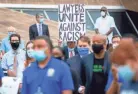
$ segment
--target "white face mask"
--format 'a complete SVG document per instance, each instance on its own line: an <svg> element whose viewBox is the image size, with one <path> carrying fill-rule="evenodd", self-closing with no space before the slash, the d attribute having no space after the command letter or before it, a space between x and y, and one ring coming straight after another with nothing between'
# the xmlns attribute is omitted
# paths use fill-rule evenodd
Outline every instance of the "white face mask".
<svg viewBox="0 0 138 94"><path fill-rule="evenodd" d="M119 44L118 43L114 43L113 45L113 49L115 49Z"/></svg>
<svg viewBox="0 0 138 94"><path fill-rule="evenodd" d="M101 15L102 17L106 16L106 13L103 11L101 11Z"/></svg>

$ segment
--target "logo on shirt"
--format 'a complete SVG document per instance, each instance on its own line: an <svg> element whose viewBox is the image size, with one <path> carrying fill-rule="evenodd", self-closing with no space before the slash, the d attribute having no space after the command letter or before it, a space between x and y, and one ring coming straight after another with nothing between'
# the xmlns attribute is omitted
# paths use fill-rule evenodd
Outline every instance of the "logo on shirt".
<svg viewBox="0 0 138 94"><path fill-rule="evenodd" d="M93 72L102 72L104 68L103 67L102 65L93 65Z"/></svg>
<svg viewBox="0 0 138 94"><path fill-rule="evenodd" d="M55 71L53 68L49 68L47 74L48 77L52 77L54 75Z"/></svg>

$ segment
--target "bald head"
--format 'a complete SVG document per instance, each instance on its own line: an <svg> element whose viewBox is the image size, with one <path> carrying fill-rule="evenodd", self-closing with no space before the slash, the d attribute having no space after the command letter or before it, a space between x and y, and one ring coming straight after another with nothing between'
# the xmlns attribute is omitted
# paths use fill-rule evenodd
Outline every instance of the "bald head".
<svg viewBox="0 0 138 94"><path fill-rule="evenodd" d="M104 19L107 15L107 8L106 7L102 7L100 11L101 13L101 15Z"/></svg>
<svg viewBox="0 0 138 94"><path fill-rule="evenodd" d="M7 28L8 32L10 31L11 32L16 32L16 28L11 26Z"/></svg>
<svg viewBox="0 0 138 94"><path fill-rule="evenodd" d="M107 8L106 7L102 7L101 10L102 11L107 11Z"/></svg>
<svg viewBox="0 0 138 94"><path fill-rule="evenodd" d="M106 44L107 37L105 35L97 34L93 36L92 39L92 43L99 43Z"/></svg>

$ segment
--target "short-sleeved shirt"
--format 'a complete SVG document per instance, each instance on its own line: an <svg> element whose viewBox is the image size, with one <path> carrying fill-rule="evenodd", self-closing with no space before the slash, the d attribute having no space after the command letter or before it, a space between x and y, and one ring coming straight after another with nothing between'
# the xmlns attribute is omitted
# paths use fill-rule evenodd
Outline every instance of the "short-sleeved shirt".
<svg viewBox="0 0 138 94"><path fill-rule="evenodd" d="M105 18L101 17L99 17L96 21L95 26L96 30L97 28L100 34L104 34L104 35L111 29L109 28L115 27L115 25L114 18L110 16L106 16ZM109 43L112 43L113 31L108 37Z"/></svg>
<svg viewBox="0 0 138 94"><path fill-rule="evenodd" d="M2 69L0 67L0 81L4 75Z"/></svg>
<svg viewBox="0 0 138 94"><path fill-rule="evenodd" d="M3 39L1 45L1 50L5 52L5 53L9 51L9 50L13 50L12 49L10 42L9 37L7 37ZM21 40L20 46L19 47L20 49L24 49L25 45L24 47L24 41Z"/></svg>
<svg viewBox="0 0 138 94"><path fill-rule="evenodd" d="M22 80L22 73L24 69L24 63L26 59L26 55L24 54L26 54L24 50L20 49L19 48L15 54L15 52L12 50L8 51L10 52L5 53L2 59L1 64L2 69L9 70L13 70L14 59L15 55L16 54L17 62L17 77L20 77Z"/></svg>
<svg viewBox="0 0 138 94"><path fill-rule="evenodd" d="M138 82L130 82L126 83L123 83L120 88L120 94L138 94Z"/></svg>
<svg viewBox="0 0 138 94"><path fill-rule="evenodd" d="M39 67L37 62L33 62L30 67L29 67L24 71L23 78L23 82L22 93L20 94L60 94L63 92L61 91L68 90L73 90L74 88L72 78L69 67L68 68L67 64L60 60L53 58L52 57L44 68L41 68Z"/></svg>

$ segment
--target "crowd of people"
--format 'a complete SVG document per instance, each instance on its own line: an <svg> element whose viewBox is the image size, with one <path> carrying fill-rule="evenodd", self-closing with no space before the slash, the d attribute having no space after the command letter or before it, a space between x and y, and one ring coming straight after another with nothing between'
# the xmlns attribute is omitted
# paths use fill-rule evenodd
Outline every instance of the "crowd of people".
<svg viewBox="0 0 138 94"><path fill-rule="evenodd" d="M8 36L2 40L1 47L0 57L1 61L0 74L0 86L2 86L2 77L6 76L13 77L17 77L20 81L19 90L19 94L138 94L138 42L136 37L130 34L127 34L123 37L117 35L113 35L113 30L114 32L115 25L113 17L107 15L107 8L102 6L101 11L101 17L98 18L95 24L96 34L90 38L87 36L82 36L76 41L67 41L67 45L62 47L60 46L53 46L49 33L48 26L44 24L44 18L42 14L37 14L36 19L37 23L33 25L29 28L30 41L26 43L26 46L24 46L24 42L21 38L17 31L14 27L8 27Z"/></svg>

